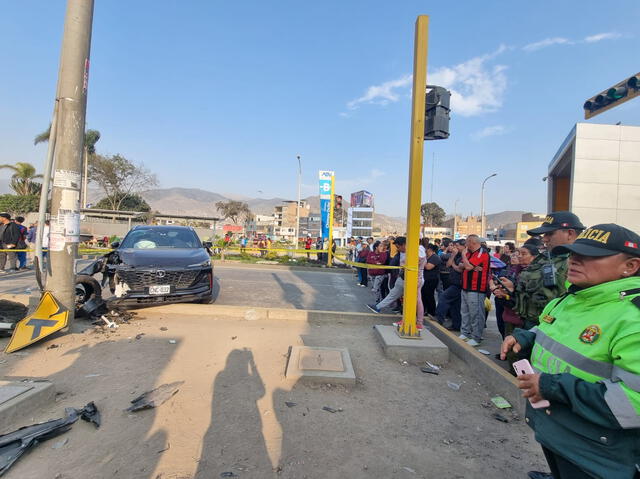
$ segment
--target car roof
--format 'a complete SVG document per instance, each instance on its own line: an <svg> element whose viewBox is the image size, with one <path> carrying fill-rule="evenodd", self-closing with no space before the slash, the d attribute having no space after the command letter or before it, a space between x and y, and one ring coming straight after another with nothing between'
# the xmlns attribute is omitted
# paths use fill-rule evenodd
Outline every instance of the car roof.
<svg viewBox="0 0 640 479"><path fill-rule="evenodd" d="M169 230L182 229L192 231L194 231L192 227L188 226L172 225L137 225L132 228L132 230L148 229L161 230Z"/></svg>

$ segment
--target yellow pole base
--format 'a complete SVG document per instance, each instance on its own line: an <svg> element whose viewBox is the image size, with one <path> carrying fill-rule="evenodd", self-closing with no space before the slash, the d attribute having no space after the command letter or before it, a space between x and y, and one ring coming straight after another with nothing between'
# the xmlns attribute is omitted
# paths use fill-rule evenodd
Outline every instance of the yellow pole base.
<svg viewBox="0 0 640 479"><path fill-rule="evenodd" d="M405 339L421 339L421 330L416 328L415 326L412 328L403 328L401 324L396 328L396 332L399 337Z"/></svg>

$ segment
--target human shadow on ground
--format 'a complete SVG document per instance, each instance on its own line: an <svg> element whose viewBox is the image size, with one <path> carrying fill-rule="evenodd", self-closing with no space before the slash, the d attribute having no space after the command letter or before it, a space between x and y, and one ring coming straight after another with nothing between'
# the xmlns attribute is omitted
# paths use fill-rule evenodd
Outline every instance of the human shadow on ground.
<svg viewBox="0 0 640 479"><path fill-rule="evenodd" d="M263 478L273 476L273 470L266 446L262 430L262 420L257 401L265 395L265 387L255 364L252 352L247 349L235 349L229 353L224 370L217 374L213 386L212 413L210 426L204 437L201 456L195 479L206 479L220 476L224 473L232 473L242 477Z"/></svg>

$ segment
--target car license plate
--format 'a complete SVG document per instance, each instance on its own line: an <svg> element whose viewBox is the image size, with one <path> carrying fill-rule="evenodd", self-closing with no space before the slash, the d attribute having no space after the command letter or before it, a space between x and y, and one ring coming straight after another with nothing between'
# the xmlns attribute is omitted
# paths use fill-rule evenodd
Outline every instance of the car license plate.
<svg viewBox="0 0 640 479"><path fill-rule="evenodd" d="M149 294L154 295L156 295L169 294L171 290L171 286L169 285L155 285L149 287Z"/></svg>

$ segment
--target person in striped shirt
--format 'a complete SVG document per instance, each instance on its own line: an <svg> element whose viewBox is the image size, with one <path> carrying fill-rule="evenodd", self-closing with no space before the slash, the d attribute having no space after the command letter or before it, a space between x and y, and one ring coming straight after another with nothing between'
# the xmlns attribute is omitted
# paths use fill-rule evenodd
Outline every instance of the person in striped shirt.
<svg viewBox="0 0 640 479"><path fill-rule="evenodd" d="M462 268L461 317L461 333L459 337L473 347L480 345L485 324L485 308L484 304L488 287L490 268L490 258L488 253L481 245L480 238L476 235L469 235L466 239L466 247L462 254Z"/></svg>

